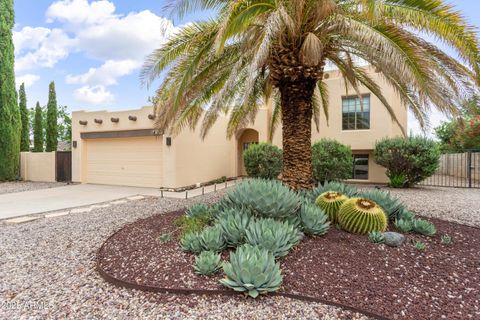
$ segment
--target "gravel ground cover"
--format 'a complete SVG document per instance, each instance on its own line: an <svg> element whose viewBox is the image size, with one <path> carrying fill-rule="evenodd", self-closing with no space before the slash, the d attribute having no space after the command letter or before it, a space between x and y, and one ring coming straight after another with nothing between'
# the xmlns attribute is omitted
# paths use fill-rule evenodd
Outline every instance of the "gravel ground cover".
<svg viewBox="0 0 480 320"><path fill-rule="evenodd" d="M20 181L14 181L10 182L0 182L0 194L12 193L28 191L43 189L53 188L67 185L67 183L61 182L42 182Z"/></svg>
<svg viewBox="0 0 480 320"><path fill-rule="evenodd" d="M383 245L372 245L365 236L354 235L332 228L325 237L305 238L290 254L280 261L285 280L281 292L305 295L350 306L389 318L416 319L480 319L480 259L480 229L434 219L438 232L434 238L408 234L408 242L399 248L389 248ZM176 237L178 233L173 221L184 213L174 212L148 218L127 226L109 239L99 253L99 267L112 277L131 283L162 288L225 290L217 281L224 276L220 273L210 278L197 275L193 272L194 255L182 252ZM441 244L441 237L444 233L450 235L455 243L448 246ZM414 240L422 240L428 247L423 251L416 250L412 244ZM173 231L174 240L161 243L158 236Z"/></svg>
<svg viewBox="0 0 480 320"><path fill-rule="evenodd" d="M480 226L480 189L468 188L448 188L417 186L418 187L407 189L381 188L387 190L402 200L410 210L420 215L437 218L444 220L451 221L472 226Z"/></svg>
<svg viewBox="0 0 480 320"><path fill-rule="evenodd" d="M266 297L259 300L248 299L238 296L231 297L190 295L157 294L116 287L105 282L95 269L96 253L104 241L113 233L125 225L157 213L178 210L199 201L210 203L218 200L222 192L193 199L180 200L148 198L144 200L92 210L88 213L75 214L18 225L0 225L0 319L236 319L240 318L253 319L367 319L367 317L319 303L306 302L280 297ZM168 272L173 270L178 266L173 266Z"/></svg>

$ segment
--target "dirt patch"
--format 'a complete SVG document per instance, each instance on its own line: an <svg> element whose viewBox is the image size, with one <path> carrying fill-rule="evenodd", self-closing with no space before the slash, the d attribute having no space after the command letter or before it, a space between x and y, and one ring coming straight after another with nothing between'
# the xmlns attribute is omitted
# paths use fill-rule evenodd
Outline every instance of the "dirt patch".
<svg viewBox="0 0 480 320"><path fill-rule="evenodd" d="M392 319L463 319L480 318L480 235L479 229L431 218L439 232L432 238L409 234L407 242L400 249L371 244L365 236L354 235L332 228L325 237L307 238L280 261L285 281L280 292L308 296L357 308ZM181 251L173 222L183 212L173 212L140 220L127 226L109 238L98 253L98 267L111 277L141 285L175 289L198 290L226 290L217 281L224 275L220 273L210 278L196 275L193 270L194 256ZM420 240L426 243L425 251L418 251L410 242L414 240ZM446 246L441 243L440 236L446 233L452 237L453 244ZM160 242L159 235L172 232L173 240L168 242Z"/></svg>

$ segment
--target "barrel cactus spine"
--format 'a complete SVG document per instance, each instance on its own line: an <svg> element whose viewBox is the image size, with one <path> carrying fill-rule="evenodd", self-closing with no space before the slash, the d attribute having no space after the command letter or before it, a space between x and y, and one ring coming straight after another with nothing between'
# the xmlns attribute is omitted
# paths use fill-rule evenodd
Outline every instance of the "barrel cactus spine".
<svg viewBox="0 0 480 320"><path fill-rule="evenodd" d="M317 206L319 206L328 216L329 221L333 223L337 222L337 217L339 210L341 206L348 198L347 196L339 192L333 191L327 191L318 196L315 202Z"/></svg>
<svg viewBox="0 0 480 320"><path fill-rule="evenodd" d="M374 202L368 199L362 198L351 198L343 203L339 211L337 218L342 229L348 232L359 234L366 234L372 231L377 231L384 232L387 228L388 222L385 214L381 208Z"/></svg>

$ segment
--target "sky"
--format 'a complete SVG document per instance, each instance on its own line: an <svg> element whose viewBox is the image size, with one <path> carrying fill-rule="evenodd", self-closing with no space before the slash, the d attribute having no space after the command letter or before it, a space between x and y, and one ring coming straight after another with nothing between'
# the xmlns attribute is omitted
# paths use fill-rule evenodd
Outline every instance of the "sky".
<svg viewBox="0 0 480 320"><path fill-rule="evenodd" d="M155 91L155 83L149 88L141 87L139 73L143 62L146 56L163 44L167 37L189 22L209 18L213 13L201 12L187 16L180 20L165 10L166 0L101 0L97 1L81 0L14 0L16 17L14 31L14 39L16 60L15 67L17 87L24 81L29 105L32 109L37 101L46 106L48 95L48 83L55 80L58 104L68 106L69 111L86 110L117 110L134 109L148 104L148 97L153 96ZM480 1L475 0L454 1L455 5L472 25L480 27ZM433 110L430 114L431 128L436 126L446 117ZM408 132L421 133L418 125L410 114Z"/></svg>

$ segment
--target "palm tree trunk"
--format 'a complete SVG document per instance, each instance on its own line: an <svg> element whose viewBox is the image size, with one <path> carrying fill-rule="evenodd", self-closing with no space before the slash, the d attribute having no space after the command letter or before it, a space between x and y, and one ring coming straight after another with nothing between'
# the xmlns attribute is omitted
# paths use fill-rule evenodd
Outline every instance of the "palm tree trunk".
<svg viewBox="0 0 480 320"><path fill-rule="evenodd" d="M304 80L293 82L284 82L279 87L281 93L282 111L283 147L283 167L282 178L285 183L295 190L302 189L311 189L313 186L311 156L312 158L311 147L312 109L312 101L314 90L316 84L314 80Z"/></svg>

